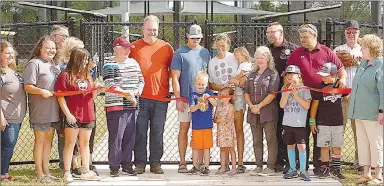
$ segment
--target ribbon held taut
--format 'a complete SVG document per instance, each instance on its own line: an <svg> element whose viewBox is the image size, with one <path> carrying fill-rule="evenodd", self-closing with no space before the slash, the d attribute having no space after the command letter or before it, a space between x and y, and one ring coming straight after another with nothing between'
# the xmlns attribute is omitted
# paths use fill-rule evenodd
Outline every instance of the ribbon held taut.
<svg viewBox="0 0 384 186"><path fill-rule="evenodd" d="M323 89L314 88L303 86L298 88L301 89L307 89L313 91L325 93L336 94L350 94L351 92L351 88L344 89L336 88L321 88ZM205 101L207 102L209 98L228 98L240 96L244 96L242 95L229 95L225 96L211 96L207 97ZM292 89L284 89L286 90L279 91L275 91L268 93L263 93L266 94L277 94L279 93L292 91ZM249 94L252 95L263 95L260 93L252 93L254 94Z"/></svg>

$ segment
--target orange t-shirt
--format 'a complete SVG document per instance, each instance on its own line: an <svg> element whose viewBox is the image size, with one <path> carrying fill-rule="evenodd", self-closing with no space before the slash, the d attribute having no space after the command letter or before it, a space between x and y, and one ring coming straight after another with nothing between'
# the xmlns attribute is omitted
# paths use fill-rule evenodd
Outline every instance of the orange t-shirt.
<svg viewBox="0 0 384 186"><path fill-rule="evenodd" d="M156 100L161 100L158 97L162 98L169 95L169 74L171 63L173 57L174 51L171 45L166 42L162 40L158 39L155 43L151 44L146 43L142 38L132 43L136 47L131 49L129 57L133 58L139 63L144 79L145 83L143 91L141 97L148 98Z"/></svg>

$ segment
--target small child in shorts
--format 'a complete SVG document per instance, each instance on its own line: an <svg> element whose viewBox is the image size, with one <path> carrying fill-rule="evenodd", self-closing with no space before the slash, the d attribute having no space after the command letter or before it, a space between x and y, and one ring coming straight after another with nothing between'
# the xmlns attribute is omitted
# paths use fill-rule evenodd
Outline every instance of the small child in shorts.
<svg viewBox="0 0 384 186"><path fill-rule="evenodd" d="M195 83L196 91L191 93L189 99L190 107L190 111L192 114L192 138L190 144L193 150L193 168L187 173L192 174L198 174L200 171L200 175L204 176L209 174L210 154L210 150L213 146L212 132L213 124L213 107L217 105L217 101L213 98L209 98L206 102L206 98L213 95L212 91L207 89L208 83L208 74L205 72L199 72L195 78ZM199 165L202 158L205 166L200 169ZM203 157L199 156L203 155Z"/></svg>
<svg viewBox="0 0 384 186"><path fill-rule="evenodd" d="M318 178L325 178L330 177L329 159L330 148L332 148L332 157L333 175L340 179L346 178L341 174L340 169L341 149L344 144L344 132L343 123L342 104L342 100L348 100L348 94L343 94L325 93L312 91L312 99L309 123L312 133L317 133L317 146L321 148L321 173ZM321 76L322 80L320 84L320 88L338 88L337 74L338 70L335 64L328 62L323 65L321 69L317 74Z"/></svg>

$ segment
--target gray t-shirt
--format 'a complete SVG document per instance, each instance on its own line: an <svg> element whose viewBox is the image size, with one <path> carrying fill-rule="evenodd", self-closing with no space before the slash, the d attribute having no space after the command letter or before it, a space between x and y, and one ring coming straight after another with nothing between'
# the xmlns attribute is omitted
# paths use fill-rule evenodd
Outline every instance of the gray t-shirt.
<svg viewBox="0 0 384 186"><path fill-rule="evenodd" d="M18 73L8 67L5 71L5 74L1 74L0 86L1 92L1 110L4 114L5 118L8 123L22 123L23 120L26 113L26 94L24 90L23 83L23 79Z"/></svg>
<svg viewBox="0 0 384 186"><path fill-rule="evenodd" d="M39 88L50 90L54 90L54 86L56 79L60 72L60 71L53 63L45 61L39 58L35 58L28 62L24 72L24 80L25 84L31 84ZM31 123L44 123L57 122L59 119L59 115L60 111L56 96L53 96L48 98L44 98L40 95L28 94L29 104L29 115Z"/></svg>
<svg viewBox="0 0 384 186"><path fill-rule="evenodd" d="M298 102L294 96L294 95L289 92L283 92L282 94L283 97L285 93L286 94L290 94L287 103L284 109L283 125L293 127L305 127L306 125L307 116L308 110L302 107L299 102ZM305 100L310 100L311 98L310 90L301 88L300 90L299 88L299 96Z"/></svg>

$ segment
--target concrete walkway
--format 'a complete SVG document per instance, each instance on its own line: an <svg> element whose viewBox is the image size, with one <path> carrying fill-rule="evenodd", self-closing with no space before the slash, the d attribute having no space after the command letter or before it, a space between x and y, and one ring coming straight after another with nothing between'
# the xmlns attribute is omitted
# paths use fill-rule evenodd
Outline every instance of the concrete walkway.
<svg viewBox="0 0 384 186"><path fill-rule="evenodd" d="M113 178L109 176L109 170L108 165L98 165L97 168L100 174L103 179L100 181L82 181L77 179L68 185L95 185L93 186L102 185L195 185L193 186L202 185L319 185L338 186L342 184L336 180L331 178L325 179L319 179L313 176L312 170L308 171L312 178L312 182L307 182L303 181L298 178L287 180L282 178L283 174L279 173L273 176L266 177L262 176L250 176L248 172L256 166L250 165L247 166L247 172L243 174L238 174L234 176L222 175L215 175L218 166L210 166L211 174L208 176L190 175L177 173L178 165L163 165L162 168L164 169L165 173L161 175L154 174L149 172L149 168L148 165L145 173L137 176L129 176L123 175ZM191 168L190 164L187 168Z"/></svg>

